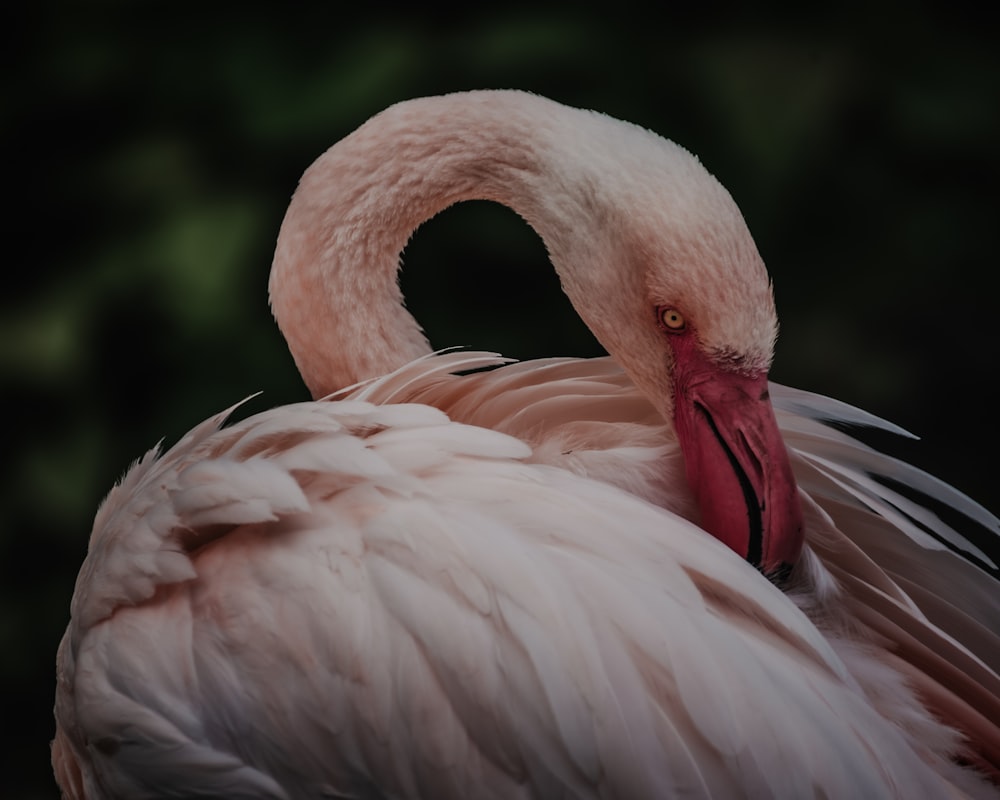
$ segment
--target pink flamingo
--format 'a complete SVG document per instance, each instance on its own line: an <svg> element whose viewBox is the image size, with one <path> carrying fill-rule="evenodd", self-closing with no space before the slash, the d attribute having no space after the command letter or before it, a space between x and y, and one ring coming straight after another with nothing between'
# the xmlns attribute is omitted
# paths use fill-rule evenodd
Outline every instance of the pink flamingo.
<svg viewBox="0 0 1000 800"><path fill-rule="evenodd" d="M519 92L474 92L400 103L376 116L317 160L304 176L280 231L270 285L273 310L315 401L278 408L223 428L224 412L199 425L164 454L149 453L129 470L98 511L59 656L53 764L65 798L224 797L250 798L417 797L993 797L1000 759L1000 694L996 567L989 555L874 474L951 505L996 535L998 519L949 487L822 424L829 421L897 429L854 408L766 381L778 325L768 276L738 209L724 188L685 150L639 127ZM611 357L537 361L459 375L504 361L493 354L431 351L397 289L399 254L415 227L453 202L492 199L516 209L542 236L566 293Z"/></svg>

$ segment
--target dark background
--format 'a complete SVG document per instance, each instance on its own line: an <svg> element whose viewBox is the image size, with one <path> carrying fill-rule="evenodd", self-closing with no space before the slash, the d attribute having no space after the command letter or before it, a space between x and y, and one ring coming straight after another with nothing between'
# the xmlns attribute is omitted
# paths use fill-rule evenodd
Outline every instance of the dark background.
<svg viewBox="0 0 1000 800"><path fill-rule="evenodd" d="M97 504L130 462L161 438L171 443L196 422L258 389L253 411L307 396L266 307L266 282L276 230L299 174L320 152L380 109L403 98L468 88L523 88L640 123L692 149L735 195L774 276L782 329L773 378L859 404L916 432L924 441L897 450L996 509L994 453L1000 444L995 408L996 327L1000 98L996 27L958 7L868 4L858 14L664 7L656 18L624 2L602 14L579 7L542 12L515 5L460 18L390 10L346 16L338 3L310 7L97 3L5 10L2 82L4 286L0 299L0 370L4 415L0 545L0 684L3 690L3 797L55 797L48 764L55 652ZM411 306L437 346L466 345L518 356L593 354L598 350L561 296L539 240L511 213L486 203L452 209L422 228L407 251L404 284Z"/></svg>

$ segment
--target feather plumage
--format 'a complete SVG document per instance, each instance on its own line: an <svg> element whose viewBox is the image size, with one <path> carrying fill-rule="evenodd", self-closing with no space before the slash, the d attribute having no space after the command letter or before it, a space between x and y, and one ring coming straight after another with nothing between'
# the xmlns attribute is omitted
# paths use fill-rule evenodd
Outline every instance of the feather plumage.
<svg viewBox="0 0 1000 800"><path fill-rule="evenodd" d="M425 406L333 402L285 407L179 444L145 468L158 473L133 500L166 505L158 541L187 543L178 553L198 579L156 577L151 595L118 603L112 614L85 628L74 621L60 652L79 673L101 677L75 685L76 722L88 732L83 776L88 796L155 797L169 784L177 796L309 797L362 795L377 783L381 795L465 797L491 787L497 796L660 797L692 791L706 795L804 796L821 790L831 796L936 796L945 787L900 733L870 707L844 661L803 615L747 564L688 522L606 485L525 460L531 453L521 440L480 428L469 430ZM117 548L98 552L104 570L100 596L83 594L84 606L127 596L133 552ZM767 711L779 695L786 713L769 724ZM415 464L403 444L409 436L424 455ZM801 775L775 768L788 759L802 767ZM281 415L283 436L276 440L274 421ZM898 679L894 690L913 701Z"/></svg>

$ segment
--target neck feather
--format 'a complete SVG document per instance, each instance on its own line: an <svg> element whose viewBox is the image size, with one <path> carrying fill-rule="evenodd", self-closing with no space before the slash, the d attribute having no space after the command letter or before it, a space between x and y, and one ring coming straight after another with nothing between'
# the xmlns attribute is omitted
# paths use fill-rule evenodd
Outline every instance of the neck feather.
<svg viewBox="0 0 1000 800"><path fill-rule="evenodd" d="M546 233L561 224L544 206L543 171L552 159L546 156L556 116L579 112L533 96L515 92L483 92L410 101L385 110L321 156L304 174L282 224L270 279L272 309L302 375L314 398L390 371L431 350L417 323L404 308L397 278L401 252L413 231L423 222L456 202L475 199L494 200L514 209L546 239Z"/></svg>

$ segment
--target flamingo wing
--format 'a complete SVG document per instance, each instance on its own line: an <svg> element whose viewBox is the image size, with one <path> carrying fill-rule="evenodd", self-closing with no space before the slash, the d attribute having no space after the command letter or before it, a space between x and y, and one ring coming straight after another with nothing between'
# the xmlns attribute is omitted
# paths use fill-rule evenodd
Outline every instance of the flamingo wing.
<svg viewBox="0 0 1000 800"><path fill-rule="evenodd" d="M934 759L873 709L824 638L792 603L723 545L685 521L619 490L553 467L526 463L531 449L513 437L452 422L438 410L418 405L377 406L352 400L288 406L219 430L213 418L159 458L149 456L133 468L100 509L59 658L57 758L86 797L516 797L937 796L945 787L926 762Z"/></svg>

